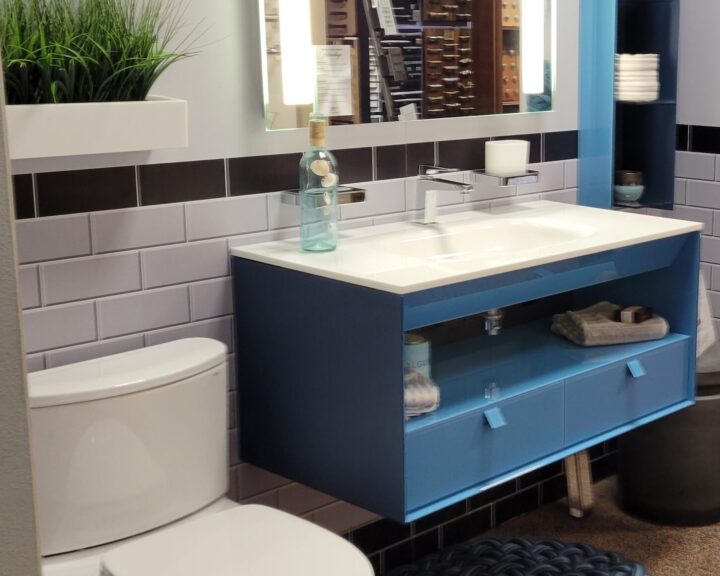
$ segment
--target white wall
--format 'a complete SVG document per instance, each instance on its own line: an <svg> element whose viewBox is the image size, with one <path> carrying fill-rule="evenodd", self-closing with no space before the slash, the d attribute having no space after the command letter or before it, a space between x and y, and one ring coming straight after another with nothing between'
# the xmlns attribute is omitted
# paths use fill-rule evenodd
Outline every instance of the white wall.
<svg viewBox="0 0 720 576"><path fill-rule="evenodd" d="M0 575L5 576L39 576L33 500L23 357L18 301L18 291L14 233L12 223L13 207L6 152L4 104L0 98ZM3 80L0 76L0 94L4 93Z"/></svg>
<svg viewBox="0 0 720 576"><path fill-rule="evenodd" d="M716 0L680 0L680 38L679 57L678 124L709 126L720 126L720 104L717 99L720 92L720 35L717 30L720 23L720 2Z"/></svg>
<svg viewBox="0 0 720 576"><path fill-rule="evenodd" d="M169 162L302 151L306 142L305 130L293 130L266 132L264 124L260 48L260 26L257 0L189 0L188 22L199 22L206 30L201 55L173 66L159 81L153 92L187 99L190 104L190 147L185 150L171 150L132 154L17 161L12 164L15 174L23 173L133 164ZM528 133L546 132L577 129L577 103L579 0L557 0L558 47L557 51L558 87L554 112L503 116L492 116L330 128L329 147L339 148Z"/></svg>

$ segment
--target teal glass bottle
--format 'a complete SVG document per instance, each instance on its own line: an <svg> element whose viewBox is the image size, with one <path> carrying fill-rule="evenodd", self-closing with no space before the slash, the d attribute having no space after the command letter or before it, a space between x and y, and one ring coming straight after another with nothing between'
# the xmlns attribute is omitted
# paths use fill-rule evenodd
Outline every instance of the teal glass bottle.
<svg viewBox="0 0 720 576"><path fill-rule="evenodd" d="M302 250L313 252L333 251L337 245L337 222L338 218L337 189L339 178L336 160L330 151L325 148L325 134L326 122L324 116L312 113L309 124L310 146L303 155L299 167L299 192L301 220L300 228Z"/></svg>

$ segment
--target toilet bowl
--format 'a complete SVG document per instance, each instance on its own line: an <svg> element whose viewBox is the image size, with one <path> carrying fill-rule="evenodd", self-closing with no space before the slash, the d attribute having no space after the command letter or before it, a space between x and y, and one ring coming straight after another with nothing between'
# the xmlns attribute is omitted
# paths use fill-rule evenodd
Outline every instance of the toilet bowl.
<svg viewBox="0 0 720 576"><path fill-rule="evenodd" d="M28 376L38 523L44 576L136 576L170 574L177 576L272 576L279 574L373 576L369 560L344 539L309 522L267 506L239 505L224 498L227 488L227 350L222 343L206 338L191 338L34 373Z"/></svg>

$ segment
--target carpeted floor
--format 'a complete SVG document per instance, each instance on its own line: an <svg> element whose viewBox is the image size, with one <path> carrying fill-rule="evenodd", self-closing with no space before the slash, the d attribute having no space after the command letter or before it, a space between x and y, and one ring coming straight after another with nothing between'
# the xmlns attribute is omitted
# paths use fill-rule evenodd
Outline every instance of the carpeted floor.
<svg viewBox="0 0 720 576"><path fill-rule="evenodd" d="M683 528L659 526L643 522L624 514L617 506L615 500L615 479L611 478L596 485L596 502L593 514L582 520L575 520L568 515L566 502L562 500L521 517L514 519L487 533L482 537L523 537L533 539L551 538L571 542L584 542L603 549L615 551L629 559L643 563L652 576L720 576L720 524L707 527Z"/></svg>

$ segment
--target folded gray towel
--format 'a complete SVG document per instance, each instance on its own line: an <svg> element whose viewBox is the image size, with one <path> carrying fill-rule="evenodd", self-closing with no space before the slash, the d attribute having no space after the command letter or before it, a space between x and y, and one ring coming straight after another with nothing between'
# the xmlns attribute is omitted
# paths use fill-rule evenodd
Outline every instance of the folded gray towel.
<svg viewBox="0 0 720 576"><path fill-rule="evenodd" d="M655 315L642 323L632 324L614 321L615 312L621 307L609 302L600 302L592 306L578 311L571 311L553 316L552 331L581 346L589 346L612 345L660 339L668 335L669 327L667 321L662 317Z"/></svg>

